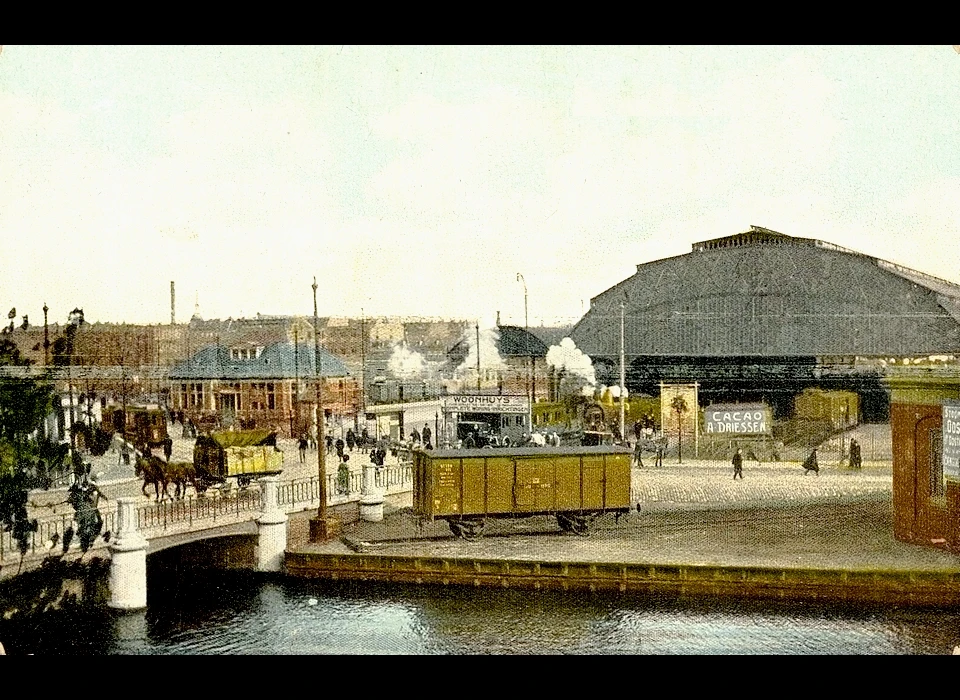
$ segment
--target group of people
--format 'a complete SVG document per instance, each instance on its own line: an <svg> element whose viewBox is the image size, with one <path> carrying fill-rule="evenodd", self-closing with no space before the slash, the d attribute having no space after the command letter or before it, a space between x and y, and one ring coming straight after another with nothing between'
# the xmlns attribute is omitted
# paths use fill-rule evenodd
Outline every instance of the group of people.
<svg viewBox="0 0 960 700"><path fill-rule="evenodd" d="M417 447L418 446L428 450L433 450L432 436L432 432L428 424L424 423L422 431L418 431L414 427L409 436L411 446Z"/></svg>
<svg viewBox="0 0 960 700"><path fill-rule="evenodd" d="M803 473L805 477L808 473L813 473L819 476L820 469L818 459L818 451L815 446L802 463ZM855 438L851 438L849 453L849 465L851 468L858 469L862 468L862 460L861 447ZM743 479L743 456L741 448L738 448L732 458L733 474L734 479Z"/></svg>

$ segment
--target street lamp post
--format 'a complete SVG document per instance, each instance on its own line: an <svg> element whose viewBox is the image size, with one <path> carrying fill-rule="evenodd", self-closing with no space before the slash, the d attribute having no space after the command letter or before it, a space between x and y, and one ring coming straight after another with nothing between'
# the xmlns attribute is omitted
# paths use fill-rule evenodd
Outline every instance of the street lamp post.
<svg viewBox="0 0 960 700"><path fill-rule="evenodd" d="M533 433L533 404L535 399L534 394L535 390L533 385L534 367L535 358L532 354L530 358L531 361L527 381L527 390L529 403L528 408L528 432ZM522 273L517 273L517 280L523 284L524 292L524 313L525 323L524 330L529 335L528 302L527 287ZM527 337L525 337L525 342L527 341Z"/></svg>
<svg viewBox="0 0 960 700"><path fill-rule="evenodd" d="M315 542L322 542L333 538L339 532L339 521L328 516L327 507L327 495L325 465L326 454L325 445L324 413L322 403L322 367L319 348L317 300L316 296L317 288L316 277L312 283L313 294L314 316L313 322L314 328L314 340L316 387L316 408L319 496L319 506L317 516L310 521L310 541Z"/></svg>

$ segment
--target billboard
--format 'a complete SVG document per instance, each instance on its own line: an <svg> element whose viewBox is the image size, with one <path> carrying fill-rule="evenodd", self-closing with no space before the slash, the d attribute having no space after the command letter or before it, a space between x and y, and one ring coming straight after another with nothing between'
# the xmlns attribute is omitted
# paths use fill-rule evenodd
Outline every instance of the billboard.
<svg viewBox="0 0 960 700"><path fill-rule="evenodd" d="M751 404L718 404L707 407L704 412L705 434L746 435L770 435L772 430L772 413L770 407L761 403Z"/></svg>
<svg viewBox="0 0 960 700"><path fill-rule="evenodd" d="M960 479L960 401L944 401L942 408L942 465L944 478L955 480Z"/></svg>
<svg viewBox="0 0 960 700"><path fill-rule="evenodd" d="M497 413L524 414L528 413L530 405L529 398L525 396L507 395L501 395L460 394L440 397L443 413Z"/></svg>

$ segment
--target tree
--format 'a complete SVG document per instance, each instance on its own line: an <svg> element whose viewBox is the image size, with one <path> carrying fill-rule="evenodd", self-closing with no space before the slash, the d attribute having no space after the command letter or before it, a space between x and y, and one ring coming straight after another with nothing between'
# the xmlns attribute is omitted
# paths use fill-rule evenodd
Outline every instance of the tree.
<svg viewBox="0 0 960 700"><path fill-rule="evenodd" d="M55 476L63 475L70 466L74 469L76 490L68 501L74 507L82 552L87 551L102 528L102 522L89 511L96 506L97 494L89 481L89 464L85 469L79 455L67 445L49 439L43 432L43 422L52 410L56 393L50 375L35 376L12 373L0 375L0 522L4 530L11 532L23 556L28 551L31 533L37 531L37 520L30 518L26 507L30 489L49 489ZM54 343L58 364L71 364L76 331L83 322L83 311L75 308L63 337ZM0 341L0 366L28 368L33 361L22 357L16 344L6 338ZM64 553L69 545L68 533L64 533Z"/></svg>
<svg viewBox="0 0 960 700"><path fill-rule="evenodd" d="M682 463L682 414L688 411L688 407L684 398L678 395L673 398L671 402L671 408L677 415L678 447L678 463Z"/></svg>

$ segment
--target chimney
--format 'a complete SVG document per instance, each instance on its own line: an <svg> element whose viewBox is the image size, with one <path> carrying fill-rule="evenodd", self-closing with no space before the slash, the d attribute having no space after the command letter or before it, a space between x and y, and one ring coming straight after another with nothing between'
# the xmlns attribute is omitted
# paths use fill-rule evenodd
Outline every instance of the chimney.
<svg viewBox="0 0 960 700"><path fill-rule="evenodd" d="M170 281L170 321L171 325L175 325L175 285L174 281Z"/></svg>

